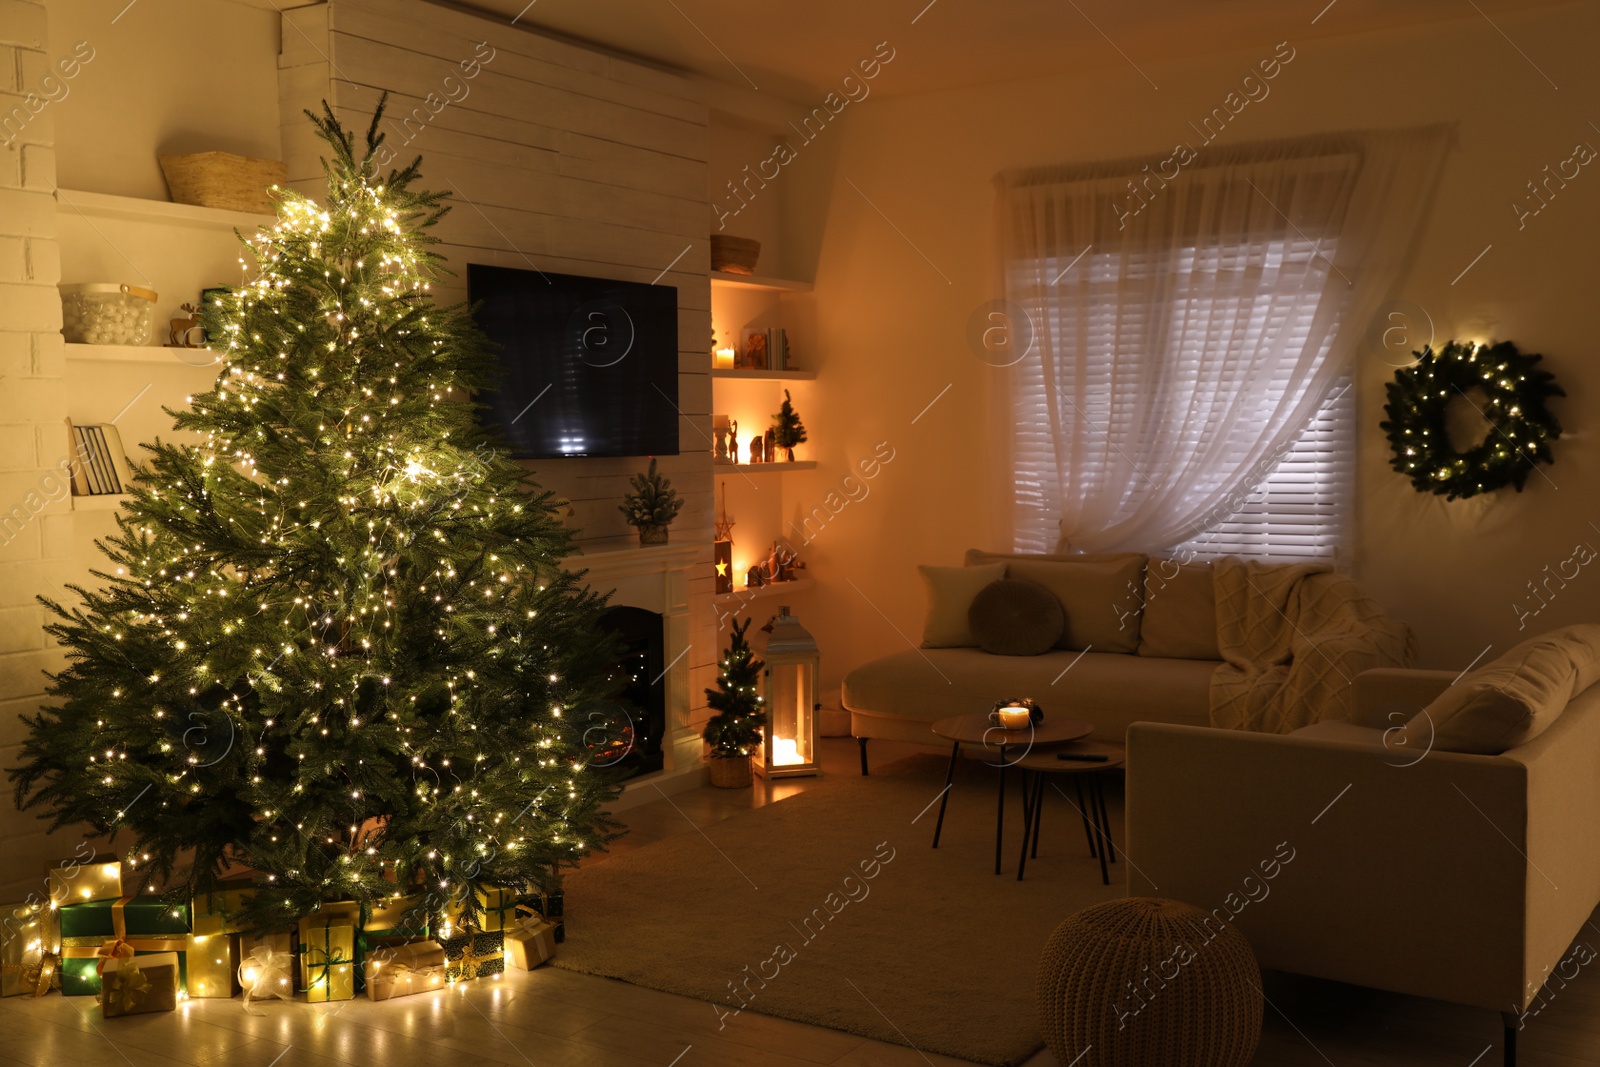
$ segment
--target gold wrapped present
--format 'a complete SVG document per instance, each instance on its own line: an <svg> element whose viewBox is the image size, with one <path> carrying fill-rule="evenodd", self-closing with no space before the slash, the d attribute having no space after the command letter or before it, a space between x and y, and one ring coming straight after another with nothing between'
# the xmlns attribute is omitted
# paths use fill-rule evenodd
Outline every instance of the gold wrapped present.
<svg viewBox="0 0 1600 1067"><path fill-rule="evenodd" d="M104 960L101 975L100 1003L104 1017L109 1018L133 1014L174 1011L177 1003L179 988L179 960L176 953L160 953L134 957L132 947L120 941Z"/></svg>
<svg viewBox="0 0 1600 1067"><path fill-rule="evenodd" d="M532 970L554 957L556 924L538 916L521 919L513 928L504 932L504 947L506 963L511 967L523 970Z"/></svg>
<svg viewBox="0 0 1600 1067"><path fill-rule="evenodd" d="M243 930L232 917L243 908L245 898L255 891L253 883L246 881L226 885L223 889L207 894L197 894L193 899L191 910L191 931L196 934L241 934Z"/></svg>
<svg viewBox="0 0 1600 1067"><path fill-rule="evenodd" d="M49 966L47 975L35 964L46 955L53 955L58 948L59 938L55 931L55 912L40 902L0 906L0 997L26 994L41 995L38 985L41 978L45 980L46 993L55 977L54 965ZM27 980L30 973L34 981Z"/></svg>
<svg viewBox="0 0 1600 1067"><path fill-rule="evenodd" d="M185 987L188 996L194 998L230 998L241 990L237 980L237 971L239 964L237 935L225 933L201 934L190 933L186 939L186 968Z"/></svg>
<svg viewBox="0 0 1600 1067"><path fill-rule="evenodd" d="M47 895L51 903L58 908L62 905L122 896L120 862L114 855L104 854L66 860L51 868L47 874Z"/></svg>
<svg viewBox="0 0 1600 1067"><path fill-rule="evenodd" d="M513 926L516 920L517 900L512 891L498 888L488 888L476 893L478 912L474 928L486 932L502 931ZM461 898L452 898L443 908L446 936L464 928L462 921L463 905Z"/></svg>
<svg viewBox="0 0 1600 1067"><path fill-rule="evenodd" d="M504 969L504 938L502 932L464 931L440 940L447 957L447 981L457 981L475 979L501 973Z"/></svg>
<svg viewBox="0 0 1600 1067"><path fill-rule="evenodd" d="M299 927L302 989L309 1003L351 1000L354 996L355 926L319 912L300 921Z"/></svg>
<svg viewBox="0 0 1600 1067"><path fill-rule="evenodd" d="M369 950L364 960L364 985L368 997L373 1000L383 1000L441 988L446 984L446 951L438 941L424 940L415 942L378 944Z"/></svg>
<svg viewBox="0 0 1600 1067"><path fill-rule="evenodd" d="M242 936L239 942L240 964L238 970L239 985L244 994L244 1006L248 1011L251 1001L275 997L288 1000L294 998L293 957L291 950L291 934L285 933L257 936Z"/></svg>

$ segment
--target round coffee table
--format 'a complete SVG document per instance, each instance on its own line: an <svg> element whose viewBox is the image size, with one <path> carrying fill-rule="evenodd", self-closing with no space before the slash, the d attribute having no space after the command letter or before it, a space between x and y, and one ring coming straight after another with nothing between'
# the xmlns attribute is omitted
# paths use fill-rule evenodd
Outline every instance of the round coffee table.
<svg viewBox="0 0 1600 1067"><path fill-rule="evenodd" d="M1124 745L1116 742L1078 741L1043 752L1031 753L1013 764L1023 772L1024 796L1024 835L1017 879L1022 880L1030 850L1033 858L1037 858L1039 830L1046 780L1049 775L1071 774L1077 789L1077 809L1082 819L1091 857L1100 859L1103 884L1110 885L1107 862L1116 863L1103 787L1103 771L1122 766L1127 755ZM1083 786L1084 778L1088 780L1087 803ZM1029 788L1029 773L1034 779L1033 789Z"/></svg>
<svg viewBox="0 0 1600 1067"><path fill-rule="evenodd" d="M1094 729L1090 723L1063 716L1048 716L1039 724L1013 730L1003 728L995 724L986 712L942 718L933 724L933 732L954 743L932 844L937 849L956 765L963 745L994 749L999 757L1000 780L998 792L995 873L1001 873L1006 772L1009 766L1030 756L1034 748L1075 741L1087 736ZM1031 817L1026 804L1026 781L1024 781L1025 805L1025 836Z"/></svg>

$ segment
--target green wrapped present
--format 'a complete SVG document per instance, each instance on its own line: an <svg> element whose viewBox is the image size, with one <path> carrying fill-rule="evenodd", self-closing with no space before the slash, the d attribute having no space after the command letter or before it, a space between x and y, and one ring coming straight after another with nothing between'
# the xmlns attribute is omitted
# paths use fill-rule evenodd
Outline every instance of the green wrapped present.
<svg viewBox="0 0 1600 1067"><path fill-rule="evenodd" d="M122 897L66 905L60 908L62 993L69 996L97 995L101 992L100 959L120 955L115 946L125 943L140 955L170 952L176 954L181 985L183 981L189 928L188 906L163 903L152 898Z"/></svg>
<svg viewBox="0 0 1600 1067"><path fill-rule="evenodd" d="M505 970L504 937L500 931L488 932L459 932L452 937L439 939L447 960L446 979L451 982L475 979L501 973Z"/></svg>

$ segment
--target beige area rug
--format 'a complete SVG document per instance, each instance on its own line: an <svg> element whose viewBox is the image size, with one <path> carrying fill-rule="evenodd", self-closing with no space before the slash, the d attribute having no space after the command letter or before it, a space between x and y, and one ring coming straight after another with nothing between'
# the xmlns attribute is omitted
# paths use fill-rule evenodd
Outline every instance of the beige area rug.
<svg viewBox="0 0 1600 1067"><path fill-rule="evenodd" d="M1016 1065L1043 1046L1034 1006L1034 974L1044 942L1057 923L1081 908L1123 895L1121 865L1112 868L1112 886L1103 886L1077 814L1060 792L1049 791L1039 856L1028 861L1025 881L1015 880L1022 806L1015 771L1010 775L1003 874L994 875L995 770L967 759L959 766L939 849L930 846L947 759L915 756L875 769L871 777L835 776L802 794L579 870L565 880L568 938L554 960L556 966L705 1000L726 1027L739 1026L739 1007L987 1064ZM1108 781L1113 826L1121 833L1120 786ZM1069 779L1057 777L1067 794L1077 799Z"/></svg>

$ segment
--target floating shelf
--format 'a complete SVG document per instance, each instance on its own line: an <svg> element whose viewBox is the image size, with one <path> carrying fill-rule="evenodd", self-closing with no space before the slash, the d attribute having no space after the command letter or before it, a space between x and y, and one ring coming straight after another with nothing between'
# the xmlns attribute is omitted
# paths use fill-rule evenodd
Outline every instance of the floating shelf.
<svg viewBox="0 0 1600 1067"><path fill-rule="evenodd" d="M817 465L816 461L797 461L791 462L779 461L770 463L742 464L713 463L712 470L714 475L719 472L732 472L752 474L782 473L787 471L808 470L816 469Z"/></svg>
<svg viewBox="0 0 1600 1067"><path fill-rule="evenodd" d="M142 346L69 343L65 345L67 361L72 362L109 362L113 363L162 364L170 362L176 365L199 369L220 365L221 353L212 353L213 363L200 362L209 350L146 345Z"/></svg>
<svg viewBox="0 0 1600 1067"><path fill-rule="evenodd" d="M816 371L802 370L766 370L735 368L719 368L713 367L710 374L714 378L720 378L752 381L775 380L815 380L817 376Z"/></svg>
<svg viewBox="0 0 1600 1067"><path fill-rule="evenodd" d="M71 497L73 510L90 511L114 511L124 502L134 499L132 494L117 493L112 494L76 495Z"/></svg>
<svg viewBox="0 0 1600 1067"><path fill-rule="evenodd" d="M276 221L274 216L179 204L169 202L58 188L56 194L58 214L124 219L230 230L236 228L252 232L262 226L270 226Z"/></svg>
<svg viewBox="0 0 1600 1067"><path fill-rule="evenodd" d="M737 588L732 592L717 595L713 598L716 605L726 607L758 600L778 598L793 593L803 592L811 588L814 583L811 578L800 578L792 581L777 583L765 586L752 588L747 587Z"/></svg>
<svg viewBox="0 0 1600 1067"><path fill-rule="evenodd" d="M750 288L781 292L808 293L813 290L813 283L766 276L737 274L720 271L710 271L710 278L713 286L723 286L731 288Z"/></svg>

